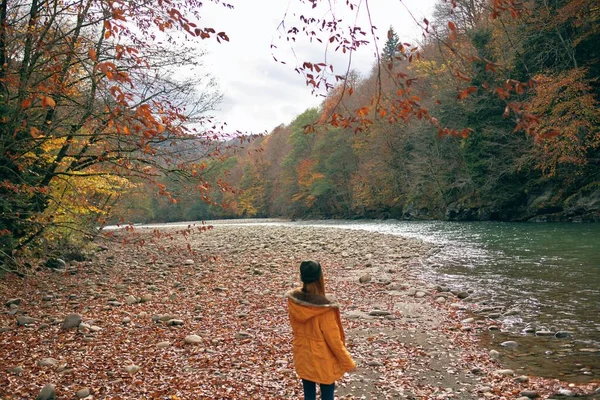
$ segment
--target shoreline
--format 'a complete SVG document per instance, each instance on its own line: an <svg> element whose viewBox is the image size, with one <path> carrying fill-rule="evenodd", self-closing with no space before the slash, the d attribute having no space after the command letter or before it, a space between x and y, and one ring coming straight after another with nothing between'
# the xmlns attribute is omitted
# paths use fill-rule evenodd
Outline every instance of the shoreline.
<svg viewBox="0 0 600 400"><path fill-rule="evenodd" d="M371 232L295 226L228 224L215 224L213 230L161 239L165 247L149 243L139 249L109 245L97 251L97 260L72 264L74 275L43 271L22 288L1 286L0 298L23 297L21 309L38 322L15 329L14 315L0 314L0 328L12 328L0 333L0 351L7 355L10 370L22 365L21 373L6 371L0 382L8 390L29 390L33 398L46 380L54 380L57 391L69 398L76 385L87 387L99 398L122 396L134 398L157 388L134 384L139 373L149 382L168 375L166 387L180 398L254 398L298 398L300 387L291 364L291 338L284 299L285 290L298 286L297 266L302 259L314 258L324 266L329 288L342 304L342 321L346 331L349 350L359 364L356 372L345 376L338 384L338 398L438 398L443 399L518 398L521 393L547 398L559 393L586 394L592 398L600 384L571 384L554 379L518 376L520 371L508 371L485 350L474 330L466 330L469 306L455 295L418 280L416 269L426 256L430 246L420 240ZM63 337L71 339L70 346L103 362L94 369L59 351ZM61 332L60 326L66 313L78 312L87 326L101 328ZM132 344L124 345L118 357L106 358L107 348L114 352L116 344L131 336L143 338L143 350ZM59 360L54 369L39 366L38 360L27 356L26 350ZM15 339L32 341L41 335L47 340L29 348L12 347ZM139 364L140 372L134 375L122 372L129 363ZM74 368L68 380L59 370L60 363ZM190 334L201 338L196 346L185 342ZM194 386L190 381L208 381L204 389ZM168 315L174 317L163 323L156 317ZM189 243L195 256L182 250ZM140 235L150 237L152 232L139 230ZM61 282L46 283L50 277ZM243 381L248 387L238 388Z"/></svg>

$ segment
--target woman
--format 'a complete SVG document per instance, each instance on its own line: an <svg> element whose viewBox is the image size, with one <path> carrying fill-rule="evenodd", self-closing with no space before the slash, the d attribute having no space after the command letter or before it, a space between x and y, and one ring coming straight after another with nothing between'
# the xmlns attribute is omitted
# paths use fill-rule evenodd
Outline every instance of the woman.
<svg viewBox="0 0 600 400"><path fill-rule="evenodd" d="M342 377L345 372L353 371L356 366L345 346L345 336L341 323L339 305L331 299L326 297L323 273L320 264L314 261L303 261L300 265L300 273L303 286L287 293L290 319L293 332L293 349L294 363L297 373L302 380L305 400L316 400L316 383L320 384L322 400L334 400L335 381Z"/></svg>

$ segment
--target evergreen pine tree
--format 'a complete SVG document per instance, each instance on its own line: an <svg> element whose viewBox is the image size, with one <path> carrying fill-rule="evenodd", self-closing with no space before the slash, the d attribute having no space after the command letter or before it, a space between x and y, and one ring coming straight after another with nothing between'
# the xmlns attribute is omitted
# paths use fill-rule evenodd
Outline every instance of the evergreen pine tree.
<svg viewBox="0 0 600 400"><path fill-rule="evenodd" d="M391 25L388 31L388 38L383 49L382 60L388 62L393 61L398 51L399 40L398 36Z"/></svg>

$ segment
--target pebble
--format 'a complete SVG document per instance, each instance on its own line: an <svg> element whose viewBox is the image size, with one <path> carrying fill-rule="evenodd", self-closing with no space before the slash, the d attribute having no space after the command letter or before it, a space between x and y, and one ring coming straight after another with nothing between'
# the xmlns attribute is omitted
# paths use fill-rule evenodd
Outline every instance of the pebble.
<svg viewBox="0 0 600 400"><path fill-rule="evenodd" d="M536 336L554 336L555 334L555 332L547 330L540 330L535 332Z"/></svg>
<svg viewBox="0 0 600 400"><path fill-rule="evenodd" d="M46 384L42 389L36 398L36 400L54 400L56 399L56 395L55 388L52 384Z"/></svg>
<svg viewBox="0 0 600 400"><path fill-rule="evenodd" d="M514 371L510 369L500 369L495 371L495 373L499 375L514 376Z"/></svg>
<svg viewBox="0 0 600 400"><path fill-rule="evenodd" d="M373 316L386 316L391 314L389 311L381 310L376 309L369 312L368 315Z"/></svg>
<svg viewBox="0 0 600 400"><path fill-rule="evenodd" d="M17 317L17 325L20 326L25 326L34 324L34 323L38 321L34 318L26 316L21 316Z"/></svg>
<svg viewBox="0 0 600 400"><path fill-rule="evenodd" d="M558 392L559 395L567 397L573 397L574 395L573 391L566 389L560 389Z"/></svg>
<svg viewBox="0 0 600 400"><path fill-rule="evenodd" d="M490 350L489 354L491 359L498 360L500 357L500 353L498 351L494 350Z"/></svg>
<svg viewBox="0 0 600 400"><path fill-rule="evenodd" d="M519 346L519 344L515 341L506 341L501 343L501 346L509 348L515 348Z"/></svg>
<svg viewBox="0 0 600 400"><path fill-rule="evenodd" d="M170 346L171 344L171 343L167 341L162 341L164 342L160 342L155 345L159 348L165 348Z"/></svg>
<svg viewBox="0 0 600 400"><path fill-rule="evenodd" d="M136 297L132 295L129 295L125 297L125 300L126 304L131 305L138 303L138 299Z"/></svg>
<svg viewBox="0 0 600 400"><path fill-rule="evenodd" d="M81 398L85 398L89 396L90 396L91 392L89 388L82 388L76 392L76 396L81 399Z"/></svg>
<svg viewBox="0 0 600 400"><path fill-rule="evenodd" d="M538 393L536 391L532 390L524 390L519 393L521 397L532 398L538 397Z"/></svg>
<svg viewBox="0 0 600 400"><path fill-rule="evenodd" d="M10 298L12 299L8 299L5 304L6 307L10 307L12 305L20 306L19 305L24 301L20 298Z"/></svg>
<svg viewBox="0 0 600 400"><path fill-rule="evenodd" d="M25 369L21 366L17 366L17 367L12 368L11 367L10 372L17 375L21 374L24 370Z"/></svg>
<svg viewBox="0 0 600 400"><path fill-rule="evenodd" d="M71 329L76 328L80 325L82 321L82 317L78 314L70 314L65 317L65 318L62 324L61 329L63 330L67 330Z"/></svg>
<svg viewBox="0 0 600 400"><path fill-rule="evenodd" d="M372 278L370 274L367 274L363 275L359 278L359 282L364 284L370 282Z"/></svg>
<svg viewBox="0 0 600 400"><path fill-rule="evenodd" d="M570 332L566 331L557 331L554 336L557 338L571 338L572 336L572 334Z"/></svg>
<svg viewBox="0 0 600 400"><path fill-rule="evenodd" d="M139 371L140 369L140 367L134 364L133 364L125 367L126 372L127 372L132 375L133 375Z"/></svg>
<svg viewBox="0 0 600 400"><path fill-rule="evenodd" d="M125 325L130 323L131 322L131 318L129 317L124 317L122 321L122 324Z"/></svg>
<svg viewBox="0 0 600 400"><path fill-rule="evenodd" d="M515 381L521 383L525 383L529 382L529 377L525 375L522 375L515 378Z"/></svg>
<svg viewBox="0 0 600 400"><path fill-rule="evenodd" d="M203 340L203 338L197 335L189 335L184 338L185 342L189 344L198 344L202 342Z"/></svg>
<svg viewBox="0 0 600 400"><path fill-rule="evenodd" d="M53 366L57 365L59 361L53 358L43 358L39 360L38 361L38 366Z"/></svg>

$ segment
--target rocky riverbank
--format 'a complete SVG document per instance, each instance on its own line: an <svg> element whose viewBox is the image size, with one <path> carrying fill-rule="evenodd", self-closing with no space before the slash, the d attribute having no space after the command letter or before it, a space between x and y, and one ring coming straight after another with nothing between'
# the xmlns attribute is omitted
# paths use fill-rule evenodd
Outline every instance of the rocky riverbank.
<svg viewBox="0 0 600 400"><path fill-rule="evenodd" d="M585 394L590 400L598 390L598 383L576 384L522 375L519 370L508 370L502 360L509 355L479 347L477 331L488 330L495 322L487 319L470 319L472 307L468 291L456 291L418 280L417 271L430 250L423 242L396 236L326 228L216 223L213 229L180 232L175 228L163 228L157 231L137 229L142 247L99 244L91 261L73 262L58 270L42 269L26 279L8 275L0 283L0 297L6 307L0 317L0 349L3 359L0 371L0 399L96 398L223 399L289 399L301 397L301 387L295 375L291 357L291 336L284 293L299 284L297 269L301 260L316 259L324 266L328 287L341 304L348 348L358 364L358 370L338 382L337 397L351 399L471 399L558 398Z"/></svg>

